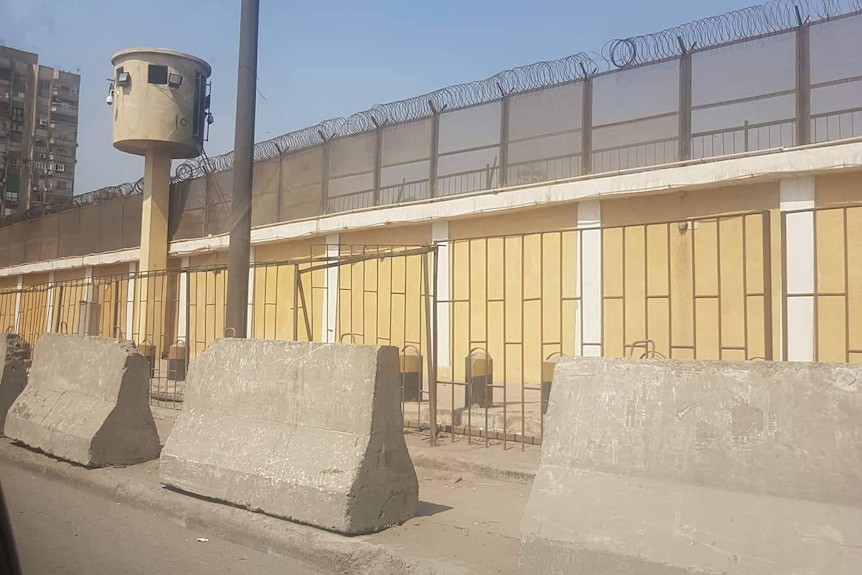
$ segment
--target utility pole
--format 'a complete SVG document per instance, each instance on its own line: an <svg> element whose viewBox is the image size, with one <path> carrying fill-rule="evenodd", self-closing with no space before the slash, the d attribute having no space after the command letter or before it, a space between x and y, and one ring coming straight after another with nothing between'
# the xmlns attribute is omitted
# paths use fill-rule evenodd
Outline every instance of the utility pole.
<svg viewBox="0 0 862 575"><path fill-rule="evenodd" d="M253 158L256 98L257 62L259 15L259 0L242 0L241 9L238 74L233 174L233 185L228 266L227 298L225 316L225 336L244 338L247 333L250 254L251 204L253 177Z"/></svg>

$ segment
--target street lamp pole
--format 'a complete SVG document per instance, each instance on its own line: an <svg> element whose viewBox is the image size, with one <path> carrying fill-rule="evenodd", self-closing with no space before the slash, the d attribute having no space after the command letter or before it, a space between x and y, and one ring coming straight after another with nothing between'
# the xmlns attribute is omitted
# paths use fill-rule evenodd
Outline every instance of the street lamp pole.
<svg viewBox="0 0 862 575"><path fill-rule="evenodd" d="M236 115L233 175L232 208L230 220L230 236L228 262L227 298L225 316L225 336L243 338L247 336L249 275L250 260L251 202L253 179L253 160L257 81L257 66L259 11L259 0L242 0L241 9Z"/></svg>

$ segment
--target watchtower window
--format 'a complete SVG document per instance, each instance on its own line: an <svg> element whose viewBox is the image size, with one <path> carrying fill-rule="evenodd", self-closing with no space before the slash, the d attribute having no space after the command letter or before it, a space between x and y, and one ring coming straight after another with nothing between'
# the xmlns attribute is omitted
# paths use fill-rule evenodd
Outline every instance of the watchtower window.
<svg viewBox="0 0 862 575"><path fill-rule="evenodd" d="M168 70L167 66L155 65L150 64L148 67L148 82L152 84L166 85L168 82Z"/></svg>

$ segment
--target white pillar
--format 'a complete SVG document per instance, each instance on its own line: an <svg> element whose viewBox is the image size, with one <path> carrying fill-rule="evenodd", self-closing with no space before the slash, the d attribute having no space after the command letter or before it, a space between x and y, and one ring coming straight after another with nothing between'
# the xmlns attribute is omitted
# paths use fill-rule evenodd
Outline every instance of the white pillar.
<svg viewBox="0 0 862 575"><path fill-rule="evenodd" d="M784 179L780 181L780 211L785 212L793 212L784 214L785 222L785 271L786 285L784 291L787 297L786 306L787 317L781 322L782 328L787 330L786 336L782 330L782 337L787 340L786 357L781 358L788 361L814 361L815 325L814 311L815 273L814 215L815 199L815 177L809 176L797 178ZM802 212L795 210L808 210Z"/></svg>
<svg viewBox="0 0 862 575"><path fill-rule="evenodd" d="M445 379L451 377L450 340L450 311L449 274L450 270L449 261L449 221L440 221L432 223L432 241L438 245L437 278L435 289L437 300L437 306L435 311L437 326L437 356L438 376Z"/></svg>
<svg viewBox="0 0 862 575"><path fill-rule="evenodd" d="M321 338L323 342L336 343L336 331L337 307L339 292L339 266L334 266L325 270L324 281L324 300L322 328ZM333 261L339 257L339 245L340 239L339 234L331 234L326 236L325 240L326 244L326 257L328 261Z"/></svg>
<svg viewBox="0 0 862 575"><path fill-rule="evenodd" d="M177 335L177 339L183 342L184 345L188 345L188 334L187 315L188 299L187 295L188 289L188 274L186 271L189 266L189 257L181 257L181 270L179 278L178 310Z"/></svg>
<svg viewBox="0 0 862 575"><path fill-rule="evenodd" d="M78 302L79 310L77 333L85 335L96 335L92 333L93 315L93 298L94 294L93 277L93 269L91 265L84 268L84 279L85 283L84 290L84 294L82 302Z"/></svg>
<svg viewBox="0 0 862 575"><path fill-rule="evenodd" d="M253 332L253 312L254 292L255 288L254 281L255 278L254 267L255 266L251 265L249 269L248 276L247 313L247 338L252 338ZM250 247L250 264L255 263L255 247Z"/></svg>
<svg viewBox="0 0 862 575"><path fill-rule="evenodd" d="M580 298L579 312L576 319L575 354L586 356L600 356L602 352L602 241L601 220L601 200L582 201L578 206L577 226L580 231L578 255L580 260L576 266L576 283Z"/></svg>
<svg viewBox="0 0 862 575"><path fill-rule="evenodd" d="M14 321L14 332L19 333L20 318L21 308L21 304L23 285L23 275L19 275L17 281L17 287L15 300Z"/></svg>
<svg viewBox="0 0 862 575"><path fill-rule="evenodd" d="M46 325L45 329L46 333L52 332L53 323L54 301L54 287L55 277L53 271L49 273L48 285L46 297Z"/></svg>
<svg viewBox="0 0 862 575"><path fill-rule="evenodd" d="M135 288L136 262L129 262L129 271L127 287L126 318L126 340L132 340L134 331L133 330L135 299Z"/></svg>

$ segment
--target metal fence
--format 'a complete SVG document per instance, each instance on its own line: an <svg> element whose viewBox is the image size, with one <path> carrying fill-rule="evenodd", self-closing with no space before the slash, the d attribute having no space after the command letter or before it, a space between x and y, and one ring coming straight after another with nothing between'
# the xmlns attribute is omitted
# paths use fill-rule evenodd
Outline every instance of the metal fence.
<svg viewBox="0 0 862 575"><path fill-rule="evenodd" d="M401 354L403 424L447 440L508 447L542 442L543 421L555 360L559 355L595 355L663 358L753 360L787 357L788 309L811 306L815 327L811 343L818 361L862 362L862 204L788 212L760 212L649 223L457 239L431 246L315 245L306 257L277 262L257 262L250 270L249 335L254 338L396 346ZM160 406L181 409L186 368L213 340L224 335L226 267L215 266L95 278L0 291L0 325L34 343L42 332L81 333L133 340L151 363L151 401ZM810 223L809 245L815 256L809 288L787 279L788 258L799 252L796 238L788 238L787 223L801 219ZM599 259L601 277L590 277L585 261ZM588 334L586 314L598 319L598 335Z"/></svg>
<svg viewBox="0 0 862 575"><path fill-rule="evenodd" d="M862 204L789 211L781 213L781 231L782 245L786 246L782 253L782 316L787 319L793 314L811 318L814 330L812 341L799 341L803 348L809 348L812 361L862 363ZM789 274L790 260L803 254L812 256L812 266L798 274ZM799 340L785 320L781 343L784 357L789 353L790 337ZM788 229L790 223L798 225L811 233L790 233Z"/></svg>

